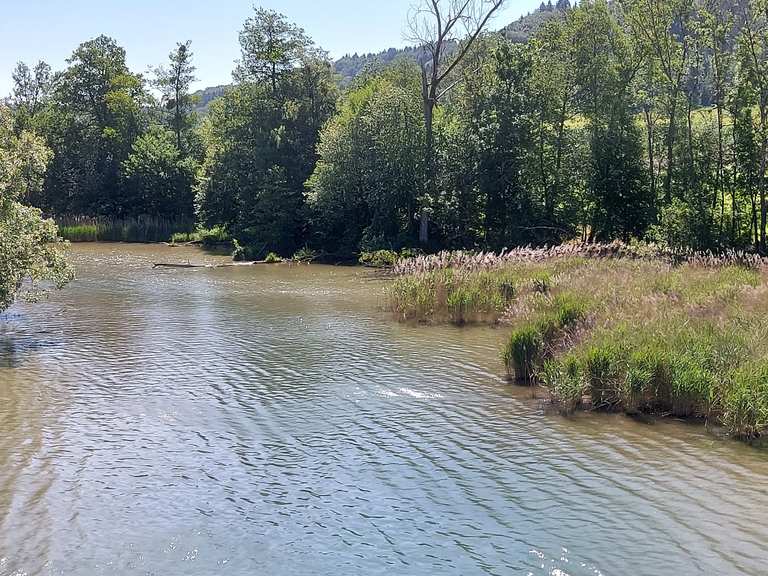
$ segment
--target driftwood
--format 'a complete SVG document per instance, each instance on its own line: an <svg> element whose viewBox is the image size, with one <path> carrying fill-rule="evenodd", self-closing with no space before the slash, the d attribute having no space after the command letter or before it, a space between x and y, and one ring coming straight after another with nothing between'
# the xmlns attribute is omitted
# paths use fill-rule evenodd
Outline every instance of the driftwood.
<svg viewBox="0 0 768 576"><path fill-rule="evenodd" d="M179 268L183 269L198 268L216 269L217 268L244 267L266 264L277 264L283 262L253 261L249 262L236 262L220 264L193 264L189 262L185 263L153 263L153 268Z"/></svg>

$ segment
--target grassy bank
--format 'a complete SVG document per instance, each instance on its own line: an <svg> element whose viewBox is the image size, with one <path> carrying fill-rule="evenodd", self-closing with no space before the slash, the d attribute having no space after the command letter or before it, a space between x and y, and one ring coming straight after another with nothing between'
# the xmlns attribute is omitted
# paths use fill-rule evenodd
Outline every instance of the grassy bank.
<svg viewBox="0 0 768 576"><path fill-rule="evenodd" d="M61 237L72 242L134 242L138 243L159 242L165 242L177 234L185 234L194 230L194 221L186 219L169 219L150 216L120 219L81 217L61 217L56 219Z"/></svg>
<svg viewBox="0 0 768 576"><path fill-rule="evenodd" d="M485 322L509 326L510 336L501 356L510 378L522 384L540 384L549 389L552 401L564 414L579 410L618 411L705 419L746 440L768 435L768 271L759 257L735 253L723 255L669 253L649 247L586 247L581 245L555 249L516 251L499 256L487 255L445 254L400 263L389 293L391 310L402 320L425 322Z"/></svg>

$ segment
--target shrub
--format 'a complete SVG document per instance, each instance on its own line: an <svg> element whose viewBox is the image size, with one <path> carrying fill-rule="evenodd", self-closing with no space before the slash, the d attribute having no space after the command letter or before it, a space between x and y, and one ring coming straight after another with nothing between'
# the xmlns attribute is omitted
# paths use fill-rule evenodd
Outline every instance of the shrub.
<svg viewBox="0 0 768 576"><path fill-rule="evenodd" d="M400 257L397 252L390 250L377 250L379 251L363 252L360 256L359 261L362 265L366 266L379 268L392 267L397 263Z"/></svg>
<svg viewBox="0 0 768 576"><path fill-rule="evenodd" d="M245 248L235 239L231 242L233 243L233 248L232 257L234 261L245 261L247 256L247 252Z"/></svg>
<svg viewBox="0 0 768 576"><path fill-rule="evenodd" d="M265 263L269 264L273 264L282 262L282 258L275 253L274 252L270 252L266 257L264 261Z"/></svg>
<svg viewBox="0 0 768 576"><path fill-rule="evenodd" d="M303 247L296 252L291 259L295 262L311 262L317 258L317 252L307 247Z"/></svg>

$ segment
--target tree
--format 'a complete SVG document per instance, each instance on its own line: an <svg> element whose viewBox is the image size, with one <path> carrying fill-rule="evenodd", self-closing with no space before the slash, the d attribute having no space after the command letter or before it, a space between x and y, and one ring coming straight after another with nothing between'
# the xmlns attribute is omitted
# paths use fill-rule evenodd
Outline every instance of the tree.
<svg viewBox="0 0 768 576"><path fill-rule="evenodd" d="M675 149L678 132L678 109L680 97L684 90L686 76L690 63L692 37L688 29L690 15L693 8L692 0L622 0L622 5L631 28L633 39L641 46L641 50L650 58L654 59L664 80L664 102L667 119L666 148L666 158L667 168L664 180L664 198L666 203L671 202L673 181L676 168Z"/></svg>
<svg viewBox="0 0 768 576"><path fill-rule="evenodd" d="M483 215L483 248L499 250L509 246L524 244L535 239L544 215L544 195L537 186L540 168L537 162L539 149L535 142L539 133L539 116L536 112L537 100L530 82L533 66L533 49L524 47L505 42L493 50L488 66L477 75L480 80L476 82L466 81L472 91L466 110L461 113L469 118L469 129L477 135L475 170L476 178L475 184Z"/></svg>
<svg viewBox="0 0 768 576"><path fill-rule="evenodd" d="M424 142L421 110L418 103L418 75L410 65L402 64L395 68L367 79L345 97L340 105L338 114L326 125L321 134L317 167L308 183L310 205L315 215L314 227L320 244L336 252L354 253L359 250L396 249L411 245L416 239L412 224L417 198L415 191L419 180Z"/></svg>
<svg viewBox="0 0 768 576"><path fill-rule="evenodd" d="M0 311L4 310L14 302L25 280L30 280L35 284L42 281L51 281L59 288L72 278L72 273L63 256L61 244L54 221L42 219L40 210L22 204L21 200L41 186L46 165L52 155L39 137L25 131L16 136L10 109L0 106Z"/></svg>
<svg viewBox="0 0 768 576"><path fill-rule="evenodd" d="M235 75L241 82L213 105L202 131L206 145L206 153L197 187L197 210L203 222L209 225L223 225L256 257L269 251L289 253L301 244L306 225L305 183L311 174L317 158L316 150L319 130L334 110L337 92L330 63L318 49L281 15L258 9L255 17L248 20L241 36L242 60Z"/></svg>
<svg viewBox="0 0 768 576"><path fill-rule="evenodd" d="M645 184L640 137L634 118L634 104L630 90L634 83L642 61L632 50L626 33L612 16L606 0L598 0L593 4L582 6L574 15L575 60L581 112L587 121L591 150L591 163L588 181L592 207L591 227L593 236L601 241L618 237L625 240L643 233L650 222L655 202Z"/></svg>
<svg viewBox="0 0 768 576"><path fill-rule="evenodd" d="M174 133L157 125L141 136L134 142L132 152L122 164L122 187L125 192L126 213L133 216L149 214L167 218L191 218L193 214L193 199L192 188L195 176L195 161L191 158L184 158L176 146Z"/></svg>
<svg viewBox="0 0 768 576"><path fill-rule="evenodd" d="M577 43L573 36L572 19L568 16L563 20L553 19L545 26L537 37L531 41L532 59L530 82L536 105L538 124L537 138L538 142L537 160L540 190L543 196L545 215L553 225L557 206L562 206L570 171L564 170L569 142L566 124L576 116L576 70L573 47ZM554 156L553 161L546 163L545 156Z"/></svg>
<svg viewBox="0 0 768 576"><path fill-rule="evenodd" d="M125 51L111 38L101 36L80 45L67 61L69 67L58 75L46 121L41 131L55 155L48 172L41 205L48 212L122 217L127 211L120 188L120 166L131 152L134 141L145 131L150 100L141 77L131 73L126 64Z"/></svg>
<svg viewBox="0 0 768 576"><path fill-rule="evenodd" d="M704 44L711 54L712 76L712 86L717 119L717 153L715 187L713 201L713 209L720 197L720 214L719 231L722 236L725 216L726 176L725 132L725 120L727 89L732 75L732 58L728 48L728 39L733 29L734 16L726 11L718 0L707 0L702 7L700 14L701 19L700 32ZM738 210L735 193L732 189L730 239L731 243L736 242L736 220Z"/></svg>
<svg viewBox="0 0 768 576"><path fill-rule="evenodd" d="M184 142L184 137L193 124L192 111L194 99L190 92L191 84L196 80L195 73L196 68L192 63L193 54L190 49L191 42L178 43L176 49L169 54L169 68L159 67L154 70L156 77L154 83L162 93L162 104L165 110L169 112L168 125L174 132L176 136L176 146L180 152L185 149Z"/></svg>
<svg viewBox="0 0 768 576"><path fill-rule="evenodd" d="M17 134L28 128L32 127L36 117L47 102L52 86L52 78L50 66L41 60L32 70L23 62L18 63L12 74L13 84L13 90L10 101L15 117L15 129Z"/></svg>
<svg viewBox="0 0 768 576"><path fill-rule="evenodd" d="M278 79L280 75L297 65L312 47L312 42L301 28L288 21L286 17L276 11L258 8L253 17L247 19L239 37L241 46L241 59L237 64L234 76L237 82L256 82L268 80L273 90L277 89Z"/></svg>
<svg viewBox="0 0 768 576"><path fill-rule="evenodd" d="M758 106L759 116L758 130L760 147L758 186L760 202L759 247L762 252L766 251L766 227L768 223L768 204L766 200L766 170L768 162L768 0L749 0L743 15L744 22L739 40L739 62L743 81L751 93L753 101Z"/></svg>
<svg viewBox="0 0 768 576"><path fill-rule="evenodd" d="M425 160L427 196L434 193L434 136L434 115L435 109L448 92L455 86L455 82L446 83L452 73L462 62L493 16L504 5L504 0L420 0L412 14L410 24L411 39L425 51L426 59L421 65L422 79L422 99L425 134ZM421 215L420 242L428 243L428 211L422 206Z"/></svg>

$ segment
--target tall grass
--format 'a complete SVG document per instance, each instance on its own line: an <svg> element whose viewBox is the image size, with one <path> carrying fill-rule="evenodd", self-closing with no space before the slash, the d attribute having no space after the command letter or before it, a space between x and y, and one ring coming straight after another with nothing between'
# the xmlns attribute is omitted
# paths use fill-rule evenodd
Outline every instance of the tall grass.
<svg viewBox="0 0 768 576"><path fill-rule="evenodd" d="M582 409L654 414L701 419L726 428L735 436L749 439L768 435L768 267L762 258L744 253L709 254L656 252L647 248L614 244L589 248L579 245L539 250L525 249L499 254L446 253L399 262L390 291L390 306L400 319L433 322L490 322L510 326L511 334L501 354L509 376L524 384L543 384L562 413Z"/></svg>
<svg viewBox="0 0 768 576"><path fill-rule="evenodd" d="M546 359L555 354L555 347L558 342L587 317L588 304L586 299L565 293L557 296L541 305L541 315L536 319L527 322L513 331L502 355L508 374L521 382L531 382L540 370Z"/></svg>
<svg viewBox="0 0 768 576"><path fill-rule="evenodd" d="M56 219L61 237L72 242L160 242L167 241L175 234L191 232L194 228L194 220L183 218L170 219L153 216L145 216L121 219L81 217L68 216Z"/></svg>

